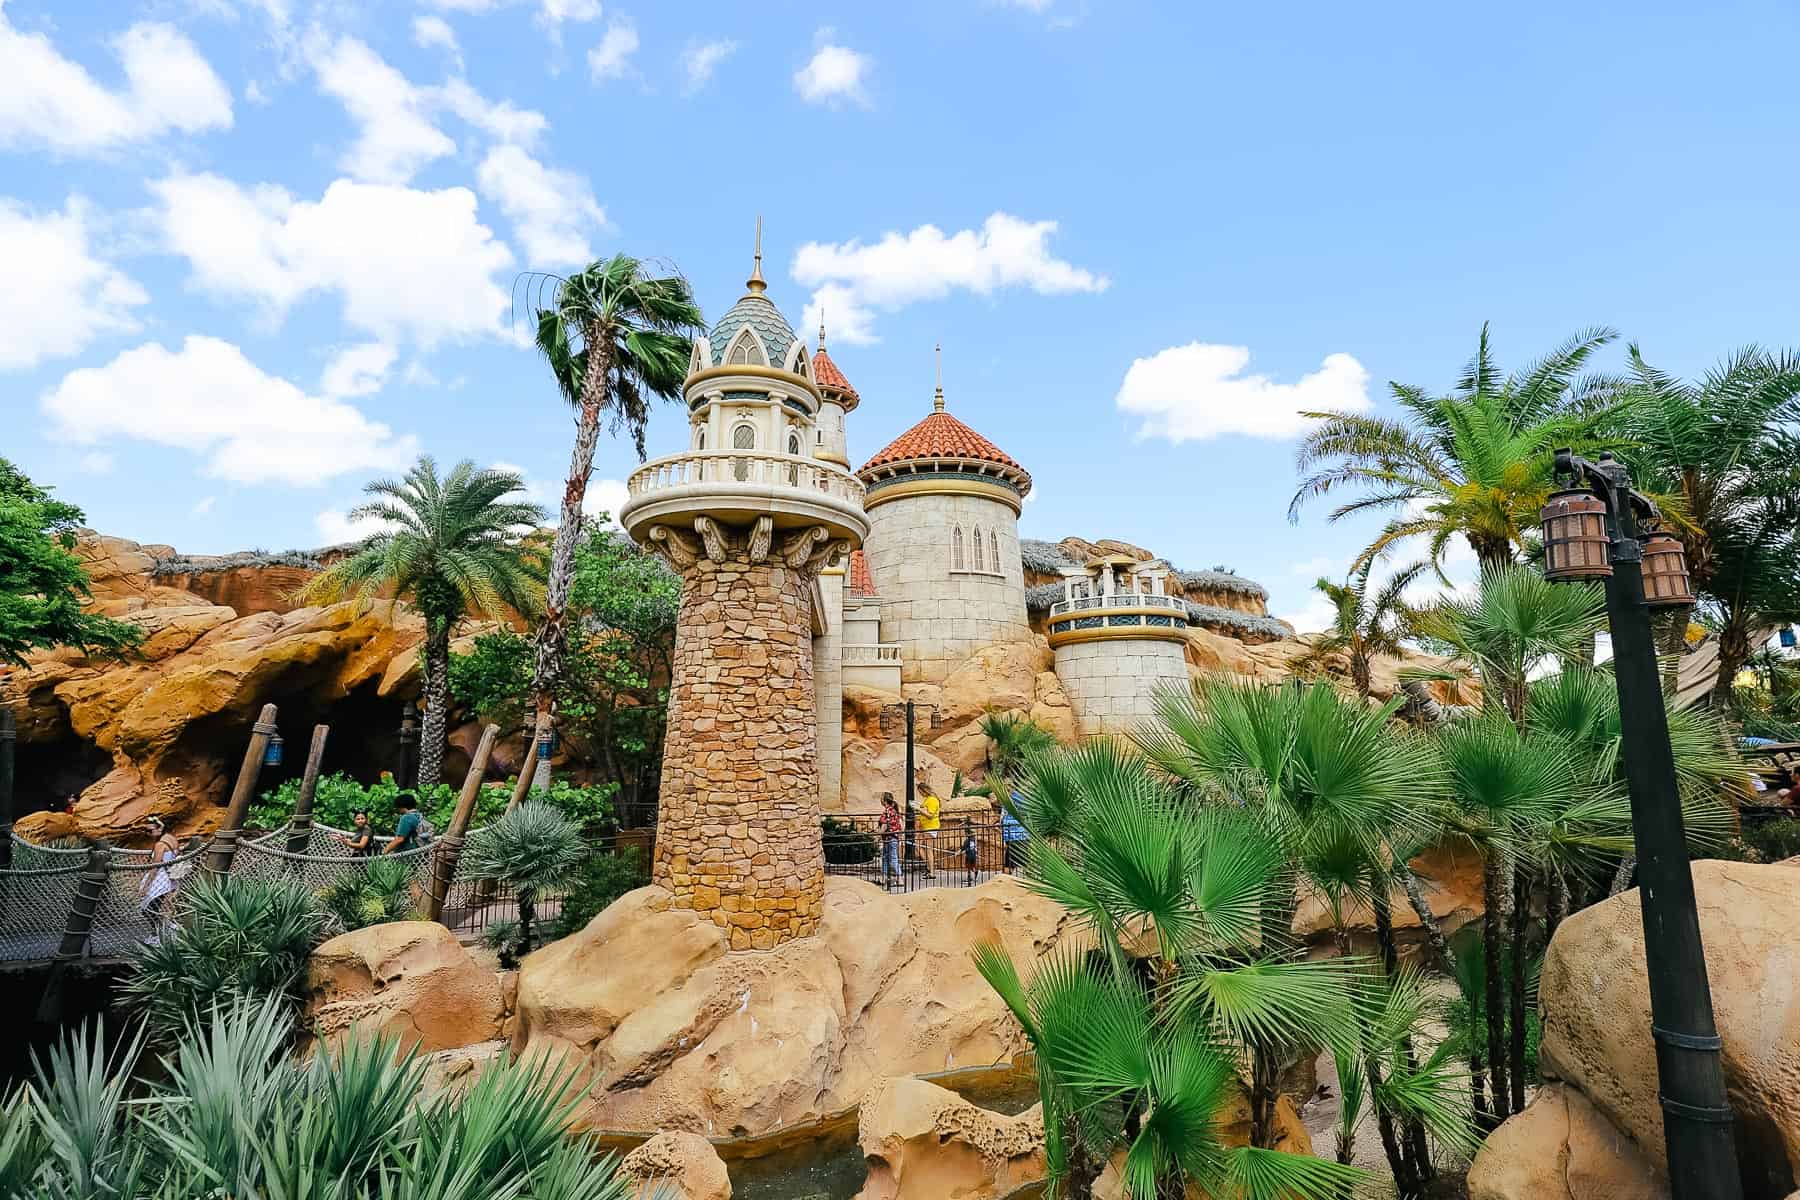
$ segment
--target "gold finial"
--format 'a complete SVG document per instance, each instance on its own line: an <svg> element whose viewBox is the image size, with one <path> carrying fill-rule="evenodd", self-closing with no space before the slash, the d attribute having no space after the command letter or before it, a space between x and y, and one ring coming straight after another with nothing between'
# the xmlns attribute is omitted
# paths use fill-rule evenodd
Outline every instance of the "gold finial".
<svg viewBox="0 0 1800 1200"><path fill-rule="evenodd" d="M818 341L818 352L824 352L826 347L826 328L822 309L821 307Z"/></svg>
<svg viewBox="0 0 1800 1200"><path fill-rule="evenodd" d="M756 222L754 261L753 271L746 285L749 291L754 294L762 294L766 289L766 283L763 276L762 265L761 235L762 231L762 219L759 213Z"/></svg>
<svg viewBox="0 0 1800 1200"><path fill-rule="evenodd" d="M934 412L945 412L945 402L942 381L941 356L941 343L934 344L934 353L936 360L936 385L934 401Z"/></svg>

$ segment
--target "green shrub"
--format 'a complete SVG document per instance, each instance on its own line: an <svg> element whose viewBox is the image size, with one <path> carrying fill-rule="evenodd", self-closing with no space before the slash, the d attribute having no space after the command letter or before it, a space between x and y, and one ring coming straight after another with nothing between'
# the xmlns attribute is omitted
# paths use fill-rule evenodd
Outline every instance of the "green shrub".
<svg viewBox="0 0 1800 1200"><path fill-rule="evenodd" d="M858 865L874 861L877 854L877 840L874 833L858 828L853 822L833 816L824 816L820 822L824 857L827 863L835 865Z"/></svg>
<svg viewBox="0 0 1800 1200"><path fill-rule="evenodd" d="M579 827L560 811L543 802L530 802L504 815L465 848L460 866L471 880L490 880L512 889L517 904L518 924L515 942L500 951L501 966L509 968L538 944L533 925L536 904L543 895L574 884L587 850Z"/></svg>
<svg viewBox="0 0 1800 1200"><path fill-rule="evenodd" d="M1743 842L1758 852L1764 862L1777 862L1800 854L1800 820L1783 818L1747 821L1743 824L1741 836Z"/></svg>
<svg viewBox="0 0 1800 1200"><path fill-rule="evenodd" d="M392 803L401 789L388 775L366 787L347 775L336 773L320 777L315 788L313 816L316 823L342 829L350 828L355 811L367 808L372 826L379 832L393 829L398 815ZM614 783L578 786L556 779L544 799L585 829L591 830L613 820ZM249 825L275 829L288 821L298 799L300 780L294 777L265 792L250 808ZM446 783L431 788L414 789L422 816L441 833L449 826L459 792ZM492 823L505 812L513 789L512 782L483 784L471 822L472 828Z"/></svg>
<svg viewBox="0 0 1800 1200"><path fill-rule="evenodd" d="M346 874L319 895L325 909L339 927L347 931L385 922L415 919L419 915L414 900L413 861L382 857L367 859L365 871Z"/></svg>
<svg viewBox="0 0 1800 1200"><path fill-rule="evenodd" d="M634 846L610 854L591 855L583 863L552 929L552 938L565 937L585 927L593 918L623 895L650 882L643 854Z"/></svg>

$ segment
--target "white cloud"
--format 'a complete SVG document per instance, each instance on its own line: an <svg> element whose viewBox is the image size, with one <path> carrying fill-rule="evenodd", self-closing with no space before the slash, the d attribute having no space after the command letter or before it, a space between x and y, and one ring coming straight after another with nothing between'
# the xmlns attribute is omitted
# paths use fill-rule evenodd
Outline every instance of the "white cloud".
<svg viewBox="0 0 1800 1200"><path fill-rule="evenodd" d="M468 124L501 141L529 146L533 144L548 126L547 118L538 111L518 108L509 101L489 102L463 79L451 79L440 87L424 90L430 102L441 106Z"/></svg>
<svg viewBox="0 0 1800 1200"><path fill-rule="evenodd" d="M1119 410L1142 418L1137 436L1162 438L1174 444L1229 434L1288 439L1302 433L1310 423L1299 412L1329 410L1361 412L1373 406L1367 391L1368 371L1348 353L1328 354L1319 369L1292 383L1279 383L1264 375L1243 373L1250 362L1250 351L1243 347L1193 341L1132 362L1115 399Z"/></svg>
<svg viewBox="0 0 1800 1200"><path fill-rule="evenodd" d="M790 270L796 280L815 289L811 303L806 306L803 324L811 328L822 311L830 313L833 335L855 344L875 341L872 325L876 311L893 311L918 301L938 299L957 289L985 296L1008 287L1026 287L1040 294L1105 291L1109 280L1054 256L1046 244L1058 227L1055 221L1030 222L1000 211L988 217L979 230L968 229L947 235L935 225L923 225L907 233L888 232L878 242L808 243L798 249Z"/></svg>
<svg viewBox="0 0 1800 1200"><path fill-rule="evenodd" d="M459 71L463 68L463 59L459 41L452 27L442 17L422 15L414 18L412 23L413 41L421 48L438 48L444 50Z"/></svg>
<svg viewBox="0 0 1800 1200"><path fill-rule="evenodd" d="M338 99L359 127L359 135L340 160L342 168L357 179L385 183L403 183L431 161L454 153L456 144L432 122L428 95L359 40L348 36L331 41L319 36L308 41L307 56L323 91Z"/></svg>
<svg viewBox="0 0 1800 1200"><path fill-rule="evenodd" d="M350 397L370 394L379 390L386 380L397 358L397 350L384 342L371 342L345 348L333 357L322 373L320 387L322 394L329 397Z"/></svg>
<svg viewBox="0 0 1800 1200"><path fill-rule="evenodd" d="M587 262L593 255L585 232L605 226L605 213L595 200L587 182L574 172L547 167L515 145L499 145L488 152L476 174L481 192L496 203L512 222L529 262L546 266Z"/></svg>
<svg viewBox="0 0 1800 1200"><path fill-rule="evenodd" d="M628 20L621 18L611 22L599 43L589 50L587 60L591 76L596 81L625 76L631 69L629 59L639 48L639 38L634 26Z"/></svg>
<svg viewBox="0 0 1800 1200"><path fill-rule="evenodd" d="M262 372L234 344L211 337L188 336L176 352L152 342L124 352L104 366L75 370L42 397L41 407L51 423L50 436L79 445L94 445L113 438L127 438L184 449L205 456L204 474L240 483L278 482L311 486L343 472L392 467L415 456L418 443L338 400L308 395L289 381Z"/></svg>
<svg viewBox="0 0 1800 1200"><path fill-rule="evenodd" d="M602 0L537 0L535 20L555 34L562 23L581 23L599 19L602 12ZM426 0L427 6L443 11L453 11L469 13L485 13L512 6L518 0Z"/></svg>
<svg viewBox="0 0 1800 1200"><path fill-rule="evenodd" d="M442 339L502 335L509 294L494 276L514 263L511 251L477 220L476 195L463 187L431 191L336 180L318 201L298 201L277 187L248 188L214 175L176 175L149 185L162 204L156 215L166 249L189 259L194 284L209 292L257 301L276 319L299 299L319 292L338 295L348 324L388 341L408 335L427 347Z"/></svg>
<svg viewBox="0 0 1800 1200"><path fill-rule="evenodd" d="M0 370L33 366L43 360L77 353L102 334L135 331L139 326L133 311L150 299L142 287L94 254L94 220L86 201L71 196L61 211L37 215L19 204L0 198L0 259L6 282L0 289Z"/></svg>
<svg viewBox="0 0 1800 1200"><path fill-rule="evenodd" d="M623 480L590 478L584 496L582 510L586 518L595 518L604 512L609 527L619 528L618 514L628 497L628 488ZM526 497L544 508L552 525L558 521L565 484L564 480L546 480L533 477L524 467L510 462L498 461L492 464L493 469L518 474L523 480Z"/></svg>
<svg viewBox="0 0 1800 1200"><path fill-rule="evenodd" d="M727 39L689 46L680 57L684 78L683 94L691 95L705 87L720 64L737 50L737 42Z"/></svg>
<svg viewBox="0 0 1800 1200"><path fill-rule="evenodd" d="M374 533L381 532L390 527L389 523L379 519L364 516L352 520L346 510L324 510L315 515L315 525L325 545L338 545L360 541Z"/></svg>
<svg viewBox="0 0 1800 1200"><path fill-rule="evenodd" d="M125 87L111 90L95 80L83 66L63 56L44 34L24 34L11 25L0 8L0 98L0 145L44 146L60 154L95 154L155 137L172 130L190 133L231 127L231 93L189 39L170 25L150 21L133 25L108 43L124 70Z"/></svg>
<svg viewBox="0 0 1800 1200"><path fill-rule="evenodd" d="M190 514L196 516L203 516L211 512L216 502L216 496L208 495L197 502L190 508Z"/></svg>
<svg viewBox="0 0 1800 1200"><path fill-rule="evenodd" d="M114 456L105 452L93 451L82 455L79 460L79 466L83 471L97 475L103 475L111 472L115 464Z"/></svg>
<svg viewBox="0 0 1800 1200"><path fill-rule="evenodd" d="M870 57L843 46L824 42L805 66L794 74L793 83L800 97L810 103L832 103L843 101L867 104L862 82L873 61ZM821 31L821 41L828 35L828 31Z"/></svg>

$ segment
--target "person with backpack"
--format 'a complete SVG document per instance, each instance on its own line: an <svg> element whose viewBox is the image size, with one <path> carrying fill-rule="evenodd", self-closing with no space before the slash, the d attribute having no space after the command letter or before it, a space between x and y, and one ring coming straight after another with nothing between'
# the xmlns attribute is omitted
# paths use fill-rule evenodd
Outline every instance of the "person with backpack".
<svg viewBox="0 0 1800 1200"><path fill-rule="evenodd" d="M402 853L418 848L426 839L424 821L416 806L416 800L410 791L401 791L394 800L395 808L399 813L394 836L383 849L382 854Z"/></svg>
<svg viewBox="0 0 1800 1200"><path fill-rule="evenodd" d="M900 859L900 837L902 829L902 820L900 812L892 793L884 793L882 800L883 807L878 823L882 846L882 879L884 888L891 888L890 878L901 883L904 879Z"/></svg>

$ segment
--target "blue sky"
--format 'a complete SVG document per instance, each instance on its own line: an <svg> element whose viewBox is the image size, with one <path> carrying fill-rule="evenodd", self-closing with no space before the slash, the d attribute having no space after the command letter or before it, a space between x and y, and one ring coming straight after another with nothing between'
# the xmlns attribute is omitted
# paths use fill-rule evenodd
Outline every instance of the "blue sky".
<svg viewBox="0 0 1800 1200"><path fill-rule="evenodd" d="M1792 6L1162 5L1094 0L925 0L905 5L599 3L594 0L157 0L137 5L0 1L0 450L85 509L98 529L191 552L316 545L339 537L362 482L421 453L516 465L548 501L566 464L570 420L510 312L514 276L620 250L676 261L714 317L742 292L755 216L763 215L771 295L800 327L823 305L833 355L865 398L849 427L858 462L929 410L933 343L941 340L950 409L1014 454L1038 482L1021 524L1027 536L1124 537L1189 566L1229 565L1269 586L1277 615L1314 615L1310 579L1345 564L1371 527L1286 522L1299 405L1383 407L1389 378L1448 388L1488 319L1505 364L1520 365L1582 326L1612 324L1666 369L1693 375L1744 341L1794 345L1799 109L1786 78L1800 20ZM633 456L617 442L602 447L594 493L613 498ZM678 409L655 414L651 455L685 444Z"/></svg>

